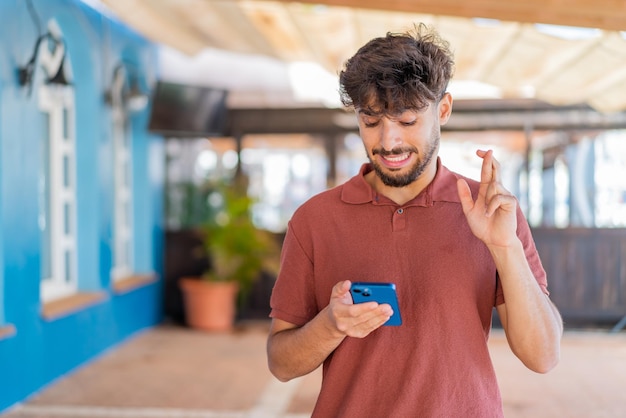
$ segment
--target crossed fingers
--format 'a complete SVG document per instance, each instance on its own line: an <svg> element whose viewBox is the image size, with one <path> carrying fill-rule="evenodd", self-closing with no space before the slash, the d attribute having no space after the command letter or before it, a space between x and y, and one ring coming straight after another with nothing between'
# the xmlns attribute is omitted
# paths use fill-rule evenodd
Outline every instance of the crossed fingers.
<svg viewBox="0 0 626 418"><path fill-rule="evenodd" d="M493 156L493 150L484 151L480 150L476 152L483 160L481 171L481 194L483 194L485 201L485 212L487 216L491 216L497 209L503 205L510 204L510 200L513 196L502 184L501 168L500 164Z"/></svg>

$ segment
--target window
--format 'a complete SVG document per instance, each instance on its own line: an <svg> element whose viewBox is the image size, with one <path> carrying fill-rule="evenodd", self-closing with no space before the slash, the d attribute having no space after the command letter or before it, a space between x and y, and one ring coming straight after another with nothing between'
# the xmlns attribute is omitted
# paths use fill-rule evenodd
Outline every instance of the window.
<svg viewBox="0 0 626 418"><path fill-rule="evenodd" d="M42 155L39 189L40 198L39 221L41 240L41 299L45 302L73 294L77 291L76 205L76 193L75 126L74 88L68 86L42 85L39 90L39 108L45 114L44 133L42 143Z"/></svg>
<svg viewBox="0 0 626 418"><path fill-rule="evenodd" d="M118 280L130 276L133 271L133 225L132 160L131 137L129 130L127 113L122 99L126 76L126 71L120 66L115 73L112 89L113 148L114 198L113 241L112 280Z"/></svg>
<svg viewBox="0 0 626 418"><path fill-rule="evenodd" d="M277 233L285 231L289 220L297 208L309 198L327 188L328 157L322 140L308 135L250 135L244 139L241 156L242 169L249 179L248 194L258 200L252 210L254 223L259 227Z"/></svg>
<svg viewBox="0 0 626 418"><path fill-rule="evenodd" d="M605 131L594 142L596 158L595 165L595 184L597 192L595 196L596 216L596 227L617 228L626 227L626 176L622 175L626 162L626 130Z"/></svg>
<svg viewBox="0 0 626 418"><path fill-rule="evenodd" d="M361 137L355 133L348 133L340 139L340 145L337 151L336 173L335 184L342 184L358 173L363 163L367 162L367 156Z"/></svg>
<svg viewBox="0 0 626 418"><path fill-rule="evenodd" d="M566 158L562 155L558 155L554 162L554 199L555 203L554 218L554 226L560 228L564 228L570 225L570 209L569 205L570 199L570 173Z"/></svg>
<svg viewBox="0 0 626 418"><path fill-rule="evenodd" d="M253 221L257 227L277 233L285 232L288 222L296 208L313 195L328 188L328 160L323 139L304 134L300 135L249 135L242 139L241 169L248 182L248 195L256 200L252 210ZM180 139L170 138L167 144L167 166L166 221L169 229L176 230L197 226L213 214L211 206L208 202L213 185L217 181L231 179L235 176L239 159L235 138L218 138Z"/></svg>
<svg viewBox="0 0 626 418"><path fill-rule="evenodd" d="M213 214L211 206L207 202L213 183L234 178L238 162L235 139L231 138L184 138L169 138L166 143L166 182L165 213L167 229L178 230L197 227Z"/></svg>

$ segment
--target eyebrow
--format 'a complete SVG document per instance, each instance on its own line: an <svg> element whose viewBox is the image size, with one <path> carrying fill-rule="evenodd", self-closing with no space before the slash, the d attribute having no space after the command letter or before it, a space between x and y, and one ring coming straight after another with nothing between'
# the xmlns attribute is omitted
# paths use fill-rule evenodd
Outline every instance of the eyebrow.
<svg viewBox="0 0 626 418"><path fill-rule="evenodd" d="M357 113L362 114L368 116L381 116L385 113L384 112L378 111L373 111L375 110L368 108L364 108L366 109L357 109Z"/></svg>
<svg viewBox="0 0 626 418"><path fill-rule="evenodd" d="M370 108L366 108L362 109L357 109L357 113L367 116L376 117L381 117L387 115L387 116L396 117L396 118L401 117L404 113L409 111L413 111L417 114L422 113L418 110L412 109L402 109L397 111L391 112L379 111L375 111Z"/></svg>

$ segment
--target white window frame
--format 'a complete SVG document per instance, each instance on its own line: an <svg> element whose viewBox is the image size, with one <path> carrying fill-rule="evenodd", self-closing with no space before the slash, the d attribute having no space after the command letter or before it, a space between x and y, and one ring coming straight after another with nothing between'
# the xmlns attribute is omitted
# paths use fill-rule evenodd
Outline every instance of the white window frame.
<svg viewBox="0 0 626 418"><path fill-rule="evenodd" d="M47 246L50 268L42 268L42 272L50 272L50 276L42 274L40 290L42 301L46 302L74 294L78 291L76 230L77 224L76 183L75 108L74 88L70 86L43 85L39 87L38 101L39 109L48 115L48 153L43 157L48 159L48 172L41 173L45 183L41 188L47 188L47 199L43 198L42 210L48 212L49 224L44 221L39 223L42 229L49 229L48 239L41 244Z"/></svg>
<svg viewBox="0 0 626 418"><path fill-rule="evenodd" d="M38 88L38 105L40 110L48 115L48 133L43 157L46 161L42 168L40 187L40 219L39 223L42 234L42 253L48 256L42 258L40 292L40 297L43 302L59 299L74 294L78 291L77 264L77 221L76 172L75 89L69 85L43 84ZM54 76L62 67L63 63L70 69L64 42L58 42L52 51L45 42L39 47L39 63L48 77ZM48 22L48 31L58 39L63 39L61 30L55 20Z"/></svg>
<svg viewBox="0 0 626 418"><path fill-rule="evenodd" d="M115 71L111 91L112 118L113 126L113 162L114 184L113 200L114 204L113 235L113 254L111 276L113 281L120 280L132 275L134 266L133 259L133 208L132 177L132 161L131 136L129 131L127 111L124 100L124 91L127 75L123 66L118 66Z"/></svg>

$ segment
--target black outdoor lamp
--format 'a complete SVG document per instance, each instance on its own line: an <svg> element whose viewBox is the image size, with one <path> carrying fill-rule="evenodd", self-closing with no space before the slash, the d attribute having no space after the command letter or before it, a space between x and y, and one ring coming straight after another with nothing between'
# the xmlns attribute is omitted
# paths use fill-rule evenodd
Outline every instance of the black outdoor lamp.
<svg viewBox="0 0 626 418"><path fill-rule="evenodd" d="M29 88L29 92L32 87L33 79L39 50L43 41L50 41L53 46L53 51L57 51L57 48L62 48L62 56L61 61L55 74L47 74L46 83L66 86L71 84L65 75L64 66L66 54L65 49L65 41L57 38L49 32L48 32L43 35L39 36L35 44L33 52L31 57L27 64L18 68L18 79L19 85L23 87L26 86Z"/></svg>
<svg viewBox="0 0 626 418"><path fill-rule="evenodd" d="M130 112L138 112L144 109L148 103L149 99L148 94L142 91L140 87L139 77L133 72L128 70L128 63L121 63L115 66L113 73L113 81L110 89L105 92L105 99L106 103L112 106L116 104L122 106Z"/></svg>

